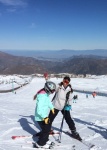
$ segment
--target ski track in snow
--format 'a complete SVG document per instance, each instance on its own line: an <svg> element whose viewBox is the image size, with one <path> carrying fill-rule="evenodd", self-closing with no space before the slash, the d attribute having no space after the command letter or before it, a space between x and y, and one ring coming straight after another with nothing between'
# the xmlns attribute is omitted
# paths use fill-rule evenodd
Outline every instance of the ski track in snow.
<svg viewBox="0 0 107 150"><path fill-rule="evenodd" d="M15 130L20 130L22 128L20 127L14 127L10 129L9 129L2 134L1 137L5 136L14 131Z"/></svg>
<svg viewBox="0 0 107 150"><path fill-rule="evenodd" d="M86 141L91 141L95 138L97 138L101 136L100 134L96 133L95 134L91 136L90 134L89 138L86 139Z"/></svg>

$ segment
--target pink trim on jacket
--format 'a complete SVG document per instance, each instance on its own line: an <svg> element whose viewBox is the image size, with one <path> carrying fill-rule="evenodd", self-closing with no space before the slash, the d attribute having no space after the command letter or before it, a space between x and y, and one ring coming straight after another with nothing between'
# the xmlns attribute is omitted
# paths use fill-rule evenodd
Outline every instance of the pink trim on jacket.
<svg viewBox="0 0 107 150"><path fill-rule="evenodd" d="M45 94L46 93L44 89L42 89L38 91L37 94Z"/></svg>

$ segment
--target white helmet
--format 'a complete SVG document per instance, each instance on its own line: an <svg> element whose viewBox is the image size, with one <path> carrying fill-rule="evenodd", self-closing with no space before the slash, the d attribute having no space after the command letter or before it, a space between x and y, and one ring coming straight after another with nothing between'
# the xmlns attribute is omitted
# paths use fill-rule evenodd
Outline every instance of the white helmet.
<svg viewBox="0 0 107 150"><path fill-rule="evenodd" d="M56 88L56 87L55 83L51 82L52 81L47 81L45 84L44 88L46 92L50 94L55 92Z"/></svg>

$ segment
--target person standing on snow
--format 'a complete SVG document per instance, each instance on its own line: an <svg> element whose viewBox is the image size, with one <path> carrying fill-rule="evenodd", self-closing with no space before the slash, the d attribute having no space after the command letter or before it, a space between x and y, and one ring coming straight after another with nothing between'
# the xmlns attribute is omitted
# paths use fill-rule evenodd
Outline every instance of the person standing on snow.
<svg viewBox="0 0 107 150"><path fill-rule="evenodd" d="M97 97L96 96L96 94L95 90L92 94L93 98Z"/></svg>
<svg viewBox="0 0 107 150"><path fill-rule="evenodd" d="M48 73L44 73L44 77L46 82L49 81L49 77Z"/></svg>
<svg viewBox="0 0 107 150"><path fill-rule="evenodd" d="M71 131L73 137L79 140L82 140L79 134L76 130L75 124L72 118L71 119L70 110L70 106L69 109L66 109L65 102L66 104L66 97L68 93L70 93L69 96L69 98L67 104L69 104L71 99L73 98L70 98L72 93L73 93L73 90L70 83L70 78L67 76L66 75L63 79L63 80L59 85L54 96L52 102L53 100L53 103L55 112L56 113L52 114L51 110L49 116L50 120L50 124L52 124L53 121L57 115L60 110L61 112L64 116L65 120L69 127L69 128Z"/></svg>
<svg viewBox="0 0 107 150"><path fill-rule="evenodd" d="M76 103L76 101L78 97L77 95L74 95L73 99L73 103Z"/></svg>
<svg viewBox="0 0 107 150"><path fill-rule="evenodd" d="M36 99L35 117L35 122L36 120L41 128L41 133L39 137L39 140L34 144L34 148L49 148L49 146L50 146L52 142L50 142L48 138L49 138L49 134L51 127L49 123L50 122L48 117L49 113L49 109L50 109L52 113L51 115L54 114L54 106L53 106L51 101L50 100L49 95L54 93L56 89L56 87L55 83L51 82L52 81L47 81L45 84L44 88L42 89L38 92L37 92L36 96L35 94L33 99L35 100Z"/></svg>

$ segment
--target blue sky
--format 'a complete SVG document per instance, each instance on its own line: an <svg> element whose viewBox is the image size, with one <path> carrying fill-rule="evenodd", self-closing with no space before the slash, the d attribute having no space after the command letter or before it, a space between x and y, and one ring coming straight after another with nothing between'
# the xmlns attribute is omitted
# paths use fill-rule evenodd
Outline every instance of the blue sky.
<svg viewBox="0 0 107 150"><path fill-rule="evenodd" d="M107 0L0 0L0 50L7 49L40 50L50 50L71 49L77 50L96 49L107 49Z"/></svg>

